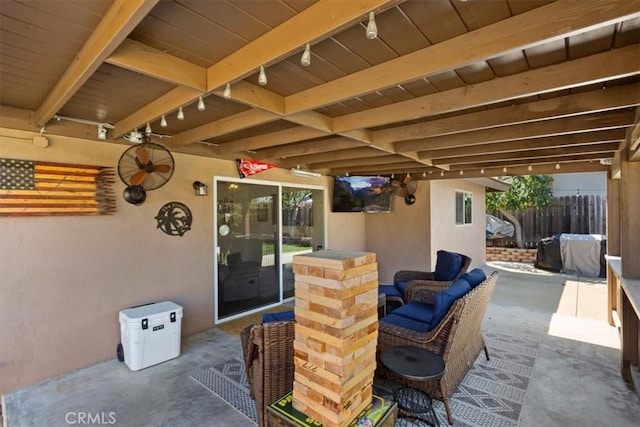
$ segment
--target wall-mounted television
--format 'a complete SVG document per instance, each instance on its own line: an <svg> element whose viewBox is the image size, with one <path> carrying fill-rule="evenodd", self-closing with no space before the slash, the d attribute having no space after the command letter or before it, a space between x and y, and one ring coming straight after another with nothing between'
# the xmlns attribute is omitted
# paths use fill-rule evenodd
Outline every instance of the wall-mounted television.
<svg viewBox="0 0 640 427"><path fill-rule="evenodd" d="M388 213L391 209L391 202L392 194L389 188L391 181L390 177L372 176L335 176L332 203L332 212L355 212L378 213Z"/></svg>

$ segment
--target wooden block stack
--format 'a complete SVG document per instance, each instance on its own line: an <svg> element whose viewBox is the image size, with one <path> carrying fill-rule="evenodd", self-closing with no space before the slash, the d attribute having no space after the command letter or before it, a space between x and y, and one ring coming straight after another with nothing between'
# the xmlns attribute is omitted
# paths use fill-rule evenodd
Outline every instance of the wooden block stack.
<svg viewBox="0 0 640 427"><path fill-rule="evenodd" d="M341 427L346 425L371 402L373 378L376 365L375 354L378 331L377 312L378 290L378 273L375 253L325 250L294 257L295 289L295 371L293 393L293 407L329 427Z"/></svg>

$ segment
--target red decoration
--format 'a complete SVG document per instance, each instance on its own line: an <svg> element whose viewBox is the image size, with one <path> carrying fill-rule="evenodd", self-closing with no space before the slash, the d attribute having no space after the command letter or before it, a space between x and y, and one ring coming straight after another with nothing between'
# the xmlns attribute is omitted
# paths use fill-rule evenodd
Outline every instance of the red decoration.
<svg viewBox="0 0 640 427"><path fill-rule="evenodd" d="M277 166L274 164L251 160L252 159L236 159L239 177L241 178L245 178L254 174L268 170Z"/></svg>

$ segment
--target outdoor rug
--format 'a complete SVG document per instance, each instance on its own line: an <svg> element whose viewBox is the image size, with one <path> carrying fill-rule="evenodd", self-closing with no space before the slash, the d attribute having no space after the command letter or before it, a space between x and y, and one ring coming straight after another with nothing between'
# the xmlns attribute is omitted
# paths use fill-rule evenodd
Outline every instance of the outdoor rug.
<svg viewBox="0 0 640 427"><path fill-rule="evenodd" d="M490 361L486 360L483 351L450 400L450 404L454 417L454 425L464 427L517 427L520 412L525 400L526 393L539 345L538 340L485 331L484 336L489 349ZM254 402L251 398L242 360L235 358L191 375L194 379L227 402L253 421L257 420ZM390 381L376 378L374 382L374 393L388 397L398 385ZM434 407L442 425L446 425L446 412L442 402L434 400ZM398 426L403 425L399 420Z"/></svg>

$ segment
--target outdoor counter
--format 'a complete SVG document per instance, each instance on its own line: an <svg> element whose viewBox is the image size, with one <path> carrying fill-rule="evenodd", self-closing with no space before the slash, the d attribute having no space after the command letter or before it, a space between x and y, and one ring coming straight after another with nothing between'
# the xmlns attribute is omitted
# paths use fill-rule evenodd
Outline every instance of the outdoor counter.
<svg viewBox="0 0 640 427"><path fill-rule="evenodd" d="M621 374L624 380L631 383L640 398L640 371L638 370L640 350L639 324L640 312L640 280L623 278L622 274L621 261L620 257L607 255L607 278L609 306L609 321L619 328L621 343Z"/></svg>

